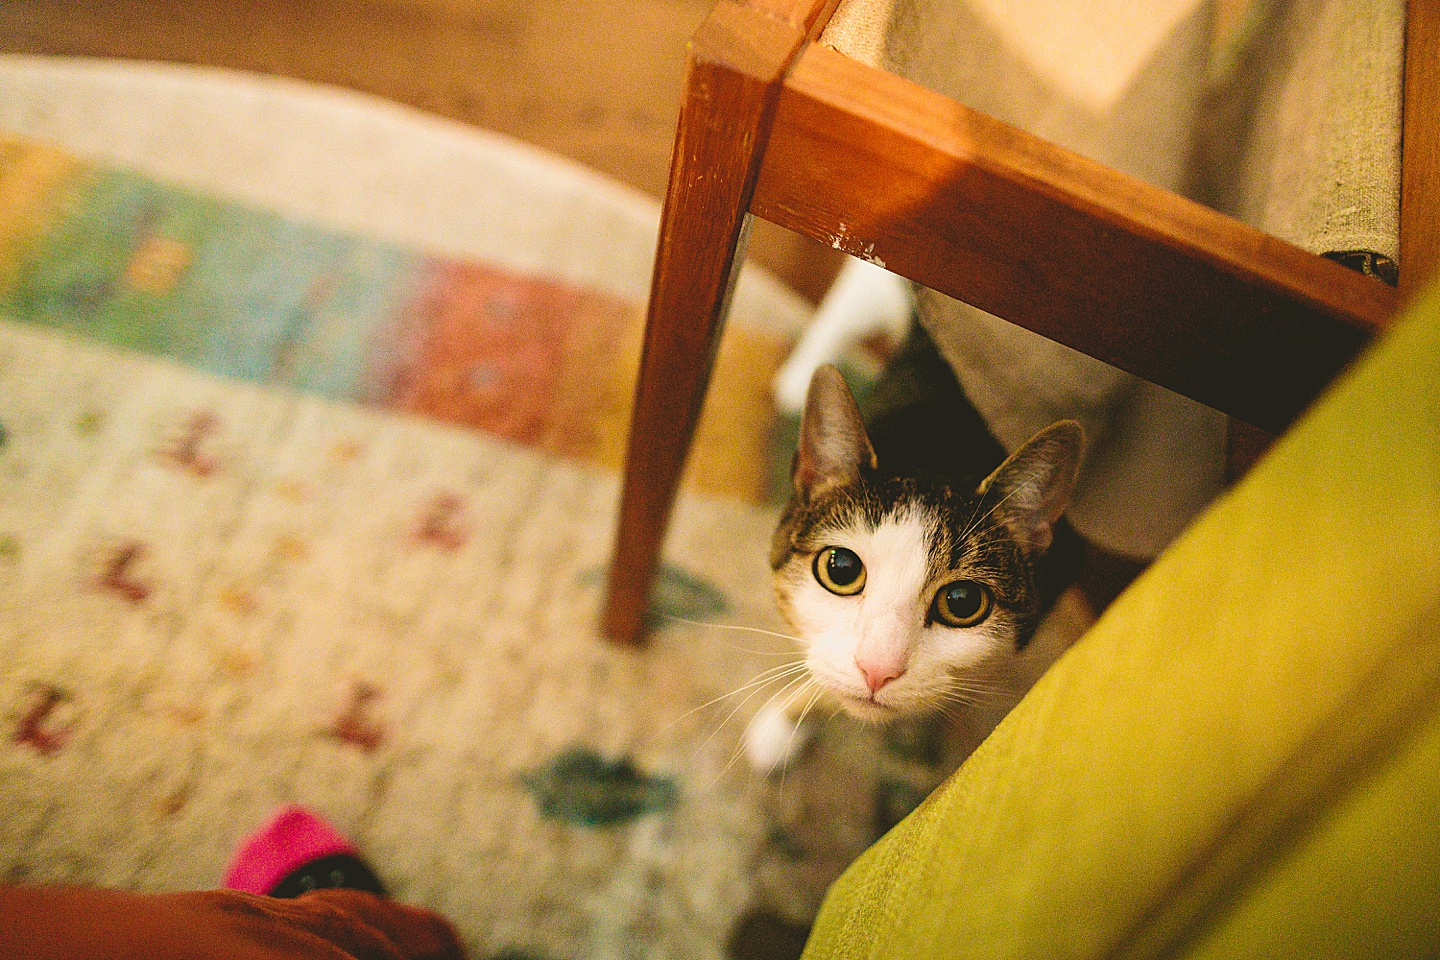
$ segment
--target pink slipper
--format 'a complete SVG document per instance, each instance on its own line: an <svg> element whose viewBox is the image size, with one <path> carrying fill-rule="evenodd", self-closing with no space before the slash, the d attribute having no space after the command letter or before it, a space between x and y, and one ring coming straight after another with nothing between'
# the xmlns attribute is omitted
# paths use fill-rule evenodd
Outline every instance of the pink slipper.
<svg viewBox="0 0 1440 960"><path fill-rule="evenodd" d="M321 887L344 887L379 890L378 882L361 860L355 846L323 819L301 807L293 805L281 808L268 823L241 842L226 872L222 886L227 889L263 895L295 895Z"/></svg>

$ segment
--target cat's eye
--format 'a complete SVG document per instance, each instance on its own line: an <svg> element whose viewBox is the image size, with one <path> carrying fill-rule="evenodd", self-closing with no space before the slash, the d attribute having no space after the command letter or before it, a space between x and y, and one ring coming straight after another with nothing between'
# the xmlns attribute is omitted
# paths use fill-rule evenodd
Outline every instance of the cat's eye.
<svg viewBox="0 0 1440 960"><path fill-rule="evenodd" d="M860 593L865 586L866 576L864 564L855 552L843 547L827 547L819 552L815 558L813 570L816 580L829 591L840 596L852 596Z"/></svg>
<svg viewBox="0 0 1440 960"><path fill-rule="evenodd" d="M991 611L992 601L990 593L983 585L970 580L959 580L944 586L936 593L931 609L931 618L946 626L963 628L975 626L984 621Z"/></svg>

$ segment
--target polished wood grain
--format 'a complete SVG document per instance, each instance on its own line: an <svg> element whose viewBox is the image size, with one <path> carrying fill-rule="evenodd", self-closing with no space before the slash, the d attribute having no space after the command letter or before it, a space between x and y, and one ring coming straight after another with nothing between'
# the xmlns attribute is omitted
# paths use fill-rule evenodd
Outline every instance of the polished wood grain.
<svg viewBox="0 0 1440 960"><path fill-rule="evenodd" d="M1042 140L886 72L861 64L814 44L799 59L780 93L772 134L751 205L754 214L821 240L1272 432L1280 432L1392 316L1399 301L1395 290L1227 217Z"/></svg>
<svg viewBox="0 0 1440 960"><path fill-rule="evenodd" d="M1440 4L1432 0L1409 0L1407 11L1402 163L1402 191L1399 264L1401 293L1409 300L1436 276L1440 261L1440 99Z"/></svg>
<svg viewBox="0 0 1440 960"><path fill-rule="evenodd" d="M745 244L750 199L779 89L787 69L806 42L811 24L789 22L755 6L721 0L692 41L689 68L672 161L670 185L662 215L641 365L636 390L614 555L610 569L603 629L614 640L632 643L643 634L645 609L682 469L702 407L715 352Z"/></svg>

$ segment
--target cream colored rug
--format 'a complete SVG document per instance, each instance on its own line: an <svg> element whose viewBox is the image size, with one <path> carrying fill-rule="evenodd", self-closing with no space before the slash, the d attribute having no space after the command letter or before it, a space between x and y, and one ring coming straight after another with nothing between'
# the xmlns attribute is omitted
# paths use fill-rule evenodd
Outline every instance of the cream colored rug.
<svg viewBox="0 0 1440 960"><path fill-rule="evenodd" d="M838 871L931 787L944 765L924 728L879 735L837 719L785 779L763 780L734 760L742 723L778 685L714 702L782 660L783 640L666 620L644 650L617 649L596 632L619 483L600 446L576 448L437 421L435 408L343 402L269 372L243 380L137 352L130 341L45 312L42 279L63 274L16 236L59 234L10 218L0 232L10 317L0 328L0 879L158 890L213 887L236 841L284 802L310 805L355 839L397 897L438 909L456 922L475 956L703 958L750 954L766 914L804 927ZM228 74L133 65L0 59L0 129L88 164L283 218L634 305L642 304L657 214L655 205L577 168L510 143L347 94ZM764 555L774 508L692 490L680 503L657 608L678 617L776 629ZM762 274L742 280L736 307L738 337L784 339L806 316L798 300ZM741 406L766 392L767 365L737 361L728 397ZM144 288L157 273L124 274Z"/></svg>

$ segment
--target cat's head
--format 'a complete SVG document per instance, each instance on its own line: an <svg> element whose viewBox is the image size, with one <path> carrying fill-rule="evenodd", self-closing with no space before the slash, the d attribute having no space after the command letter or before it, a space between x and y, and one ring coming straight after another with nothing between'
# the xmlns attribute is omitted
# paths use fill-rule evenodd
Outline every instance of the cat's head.
<svg viewBox="0 0 1440 960"><path fill-rule="evenodd" d="M903 474L896 465L879 462L848 386L834 368L824 367L812 379L793 468L793 494L774 536L771 558L779 607L806 646L807 666L814 679L858 717L880 720L937 709L971 677L982 675L999 657L1014 656L1028 642L1044 609L1036 571L1073 492L1084 440L1080 426L1063 420L1039 432L977 486L958 489L941 478ZM945 424L936 423L933 442L946 443Z"/></svg>

